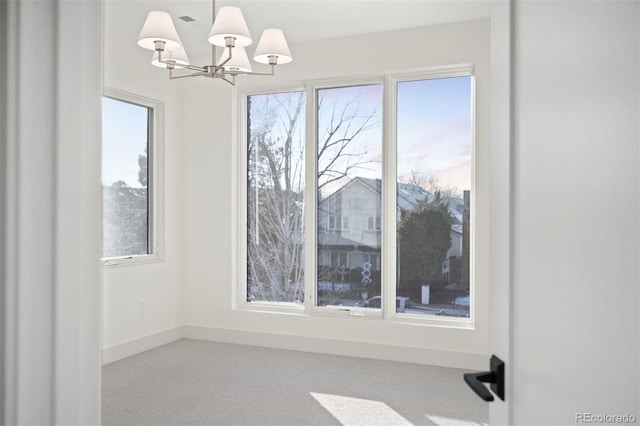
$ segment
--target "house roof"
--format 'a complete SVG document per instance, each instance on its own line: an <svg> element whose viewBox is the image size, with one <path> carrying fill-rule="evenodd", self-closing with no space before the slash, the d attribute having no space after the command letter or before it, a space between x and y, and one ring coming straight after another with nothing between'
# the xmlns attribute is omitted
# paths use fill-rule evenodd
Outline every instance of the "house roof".
<svg viewBox="0 0 640 426"><path fill-rule="evenodd" d="M397 198L398 206L401 210L406 211L413 209L418 202L425 199L430 202L434 199L434 195L425 189L417 185L401 183L397 183ZM334 197L352 185L359 184L364 186L380 197L382 193L382 186L381 179L373 179L361 177L357 177L352 179L323 200L321 204ZM462 224L462 216L465 208L464 201L460 198L445 196L442 201L447 202L454 225Z"/></svg>

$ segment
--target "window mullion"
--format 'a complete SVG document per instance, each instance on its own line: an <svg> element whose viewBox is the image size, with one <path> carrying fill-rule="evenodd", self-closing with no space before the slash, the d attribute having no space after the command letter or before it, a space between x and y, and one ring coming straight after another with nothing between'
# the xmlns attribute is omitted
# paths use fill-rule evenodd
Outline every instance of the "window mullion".
<svg viewBox="0 0 640 426"><path fill-rule="evenodd" d="M381 221L382 233L382 258L381 262L382 274L382 292L384 317L389 318L396 315L396 306L395 302L396 294L396 227L397 223L396 216L396 184L397 178L396 151L396 83L391 77L386 77L383 89L383 176L382 217Z"/></svg>
<svg viewBox="0 0 640 426"><path fill-rule="evenodd" d="M309 312L314 308L316 301L317 251L317 224L316 220L317 192L317 155L316 104L316 91L309 84L306 88L306 114L305 149L305 182L304 205L304 230L305 272L304 276L305 288L305 297L304 301L305 311Z"/></svg>

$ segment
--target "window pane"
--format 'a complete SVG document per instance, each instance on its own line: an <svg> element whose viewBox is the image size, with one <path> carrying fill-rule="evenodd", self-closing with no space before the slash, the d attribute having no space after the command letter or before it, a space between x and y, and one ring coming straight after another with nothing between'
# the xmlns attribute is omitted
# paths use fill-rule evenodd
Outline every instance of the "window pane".
<svg viewBox="0 0 640 426"><path fill-rule="evenodd" d="M150 254L149 233L149 175L148 158L151 133L150 126L153 115L152 108L110 98L103 97L102 109L102 194L103 258L111 258Z"/></svg>
<svg viewBox="0 0 640 426"><path fill-rule="evenodd" d="M469 243L472 133L471 76L402 82L397 86L397 230L397 311L415 314L469 317L470 296L470 247Z"/></svg>
<svg viewBox="0 0 640 426"><path fill-rule="evenodd" d="M302 303L304 299L304 248L303 221L305 98L305 92L291 92L287 93L248 96L248 135L247 168L248 172L247 215L248 230L247 235L247 301L276 302L293 302Z"/></svg>
<svg viewBox="0 0 640 426"><path fill-rule="evenodd" d="M318 90L317 119L317 167L318 200L317 221L318 254L317 263L317 305L367 306L373 308L380 308L381 283L380 264L381 242L381 230L375 219L381 217L381 184L382 128L381 123L382 85L364 85L358 86L324 89Z"/></svg>

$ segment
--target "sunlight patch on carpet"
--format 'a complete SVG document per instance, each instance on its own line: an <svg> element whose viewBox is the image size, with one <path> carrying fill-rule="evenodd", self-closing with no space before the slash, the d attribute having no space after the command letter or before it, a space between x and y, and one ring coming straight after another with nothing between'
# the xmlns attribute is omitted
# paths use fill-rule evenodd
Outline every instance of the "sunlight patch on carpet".
<svg viewBox="0 0 640 426"><path fill-rule="evenodd" d="M398 425L407 426L413 424L386 404L384 402L336 395L310 392L312 397L344 426L361 425L378 425L393 426Z"/></svg>
<svg viewBox="0 0 640 426"><path fill-rule="evenodd" d="M439 416L433 415L425 415L428 419L436 425L441 426L488 426L488 423L480 423L464 420L453 418Z"/></svg>

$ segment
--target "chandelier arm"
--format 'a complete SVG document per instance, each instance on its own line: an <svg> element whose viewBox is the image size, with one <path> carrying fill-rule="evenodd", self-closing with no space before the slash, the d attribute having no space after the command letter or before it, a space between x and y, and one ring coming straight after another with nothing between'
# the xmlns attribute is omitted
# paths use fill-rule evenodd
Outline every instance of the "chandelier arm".
<svg viewBox="0 0 640 426"><path fill-rule="evenodd" d="M230 80L223 74L221 77L221 79L225 81L233 86L235 86L235 82Z"/></svg>
<svg viewBox="0 0 640 426"><path fill-rule="evenodd" d="M237 75L256 75L271 76L275 75L275 64L271 64L271 71L269 72L259 72L247 71L235 72L232 74Z"/></svg>
<svg viewBox="0 0 640 426"><path fill-rule="evenodd" d="M159 59L158 62L169 65L173 65L178 67L179 68L184 68L188 69L202 73L206 73L206 69L205 68L191 65L186 65L176 64L176 62L172 60L169 60Z"/></svg>
<svg viewBox="0 0 640 426"><path fill-rule="evenodd" d="M207 74L204 72L198 72L190 74L182 75L173 75L173 70L169 69L169 79L177 79L184 78L202 76Z"/></svg>
<svg viewBox="0 0 640 426"><path fill-rule="evenodd" d="M229 49L229 54L225 61L221 63L217 66L216 65L215 70L216 74L220 69L222 69L225 64L229 62L232 58L232 53L233 47L231 46L226 47ZM215 65L215 60L214 63Z"/></svg>
<svg viewBox="0 0 640 426"><path fill-rule="evenodd" d="M201 73L205 73L205 75L207 71L205 67L201 67L190 65L187 65L183 66L183 67L190 70L197 71Z"/></svg>

